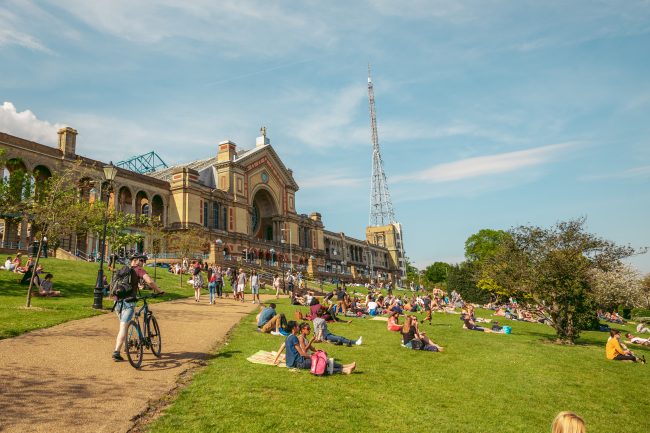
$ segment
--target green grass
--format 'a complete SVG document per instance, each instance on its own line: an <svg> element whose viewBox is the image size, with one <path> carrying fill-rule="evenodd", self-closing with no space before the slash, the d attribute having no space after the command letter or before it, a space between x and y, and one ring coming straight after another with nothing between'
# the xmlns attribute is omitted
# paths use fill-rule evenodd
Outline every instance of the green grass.
<svg viewBox="0 0 650 433"><path fill-rule="evenodd" d="M27 287L18 284L23 275L0 270L0 339L16 336L28 331L52 326L67 321L104 313L107 311L98 311L91 308L93 301L93 292L99 263L65 261L51 258L41 260L45 271L53 274L54 290L62 291L63 296L50 298L32 297L32 308L25 308ZM180 277L158 267L156 278L158 285L168 294L152 301L159 302L193 295L193 288L186 283L188 276L183 276L183 283L181 288ZM105 297L103 306L109 309L113 302ZM147 272L153 277L153 268L147 267Z"/></svg>
<svg viewBox="0 0 650 433"><path fill-rule="evenodd" d="M149 427L152 432L313 432L464 432L517 433L550 431L550 422L561 410L572 410L585 417L589 433L604 432L648 433L648 422L645 413L649 405L650 366L608 361L604 357L605 333L585 332L578 345L570 347L551 344L552 330L545 325L513 322L501 318L500 323L513 326L513 335L487 334L463 330L458 315L435 314L432 327L426 323L423 327L436 342L446 347L445 353L414 352L400 347L399 336L386 330L386 322L356 319L350 325L330 324L331 332L351 338L364 337L364 345L351 348L322 344L327 353L344 363L356 361L359 369L351 376L314 377L304 370L296 373L284 369L248 363L245 358L258 350L276 350L283 338L255 333L254 316L249 316L234 330L230 341L193 380L163 415ZM282 300L277 308L292 318L295 309ZM649 357L650 350L635 349Z"/></svg>

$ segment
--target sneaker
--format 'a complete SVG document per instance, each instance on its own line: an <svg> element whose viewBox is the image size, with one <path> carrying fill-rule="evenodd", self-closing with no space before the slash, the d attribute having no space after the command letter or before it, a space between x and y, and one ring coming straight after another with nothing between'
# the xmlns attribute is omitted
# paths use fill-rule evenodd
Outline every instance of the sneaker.
<svg viewBox="0 0 650 433"><path fill-rule="evenodd" d="M356 342L355 344L358 346L360 346L362 343L362 336L360 336Z"/></svg>
<svg viewBox="0 0 650 433"><path fill-rule="evenodd" d="M273 335L278 336L283 335L279 332L275 331L271 331L270 334Z"/></svg>
<svg viewBox="0 0 650 433"><path fill-rule="evenodd" d="M642 363L645 364L646 364L646 359L644 354L643 356L642 356L639 358Z"/></svg>
<svg viewBox="0 0 650 433"><path fill-rule="evenodd" d="M124 359L119 352L114 352L112 356L113 361L118 362L124 361Z"/></svg>

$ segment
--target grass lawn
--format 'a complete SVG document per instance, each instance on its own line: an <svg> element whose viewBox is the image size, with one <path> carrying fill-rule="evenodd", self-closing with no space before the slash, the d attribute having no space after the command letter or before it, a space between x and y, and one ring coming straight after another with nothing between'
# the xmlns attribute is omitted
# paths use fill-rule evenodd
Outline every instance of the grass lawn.
<svg viewBox="0 0 650 433"><path fill-rule="evenodd" d="M545 325L514 322L500 318L500 323L512 326L513 335L487 334L463 330L458 315L435 314L433 325L422 325L429 335L447 350L443 353L414 352L400 347L398 334L386 331L386 322L355 318L352 324L334 324L329 327L333 333L354 339L363 334L364 345L350 348L321 343L328 353L342 363L358 362L357 372L350 376L314 377L306 371L295 372L270 366L251 364L244 359L258 350L277 350L283 338L255 332L254 314L249 316L234 330L230 340L157 421L150 426L151 432L332 432L484 432L497 433L548 432L554 415L563 410L573 410L586 419L588 433L648 433L650 424L645 412L650 405L650 365L606 361L604 354L605 333L586 332L574 348L549 343L553 330ZM277 309L293 319L295 309L283 299ZM650 351L636 348L636 352L650 358ZM485 318L490 312L479 311Z"/></svg>
<svg viewBox="0 0 650 433"><path fill-rule="evenodd" d="M104 313L107 311L98 311L91 308L93 301L93 291L99 264L95 263L67 261L50 258L41 260L45 271L53 274L54 290L62 291L63 296L50 298L32 297L32 308L25 308L27 287L18 284L23 275L0 270L0 339L11 337L36 329L52 326L67 321ZM192 296L193 292L191 285L185 283L189 277L184 274L182 288L179 276L171 274L164 269L158 268L156 274L157 284L168 293L164 298L155 299L154 302ZM112 301L105 297L104 308L112 307ZM153 277L155 268L147 267L147 272ZM230 286L225 290L230 291Z"/></svg>

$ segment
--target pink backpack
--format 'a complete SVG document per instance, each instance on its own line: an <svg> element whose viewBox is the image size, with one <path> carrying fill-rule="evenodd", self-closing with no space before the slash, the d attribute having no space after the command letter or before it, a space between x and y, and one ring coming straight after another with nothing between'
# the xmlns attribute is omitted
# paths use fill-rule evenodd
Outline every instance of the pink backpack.
<svg viewBox="0 0 650 433"><path fill-rule="evenodd" d="M318 350L311 355L311 367L310 372L315 375L320 376L324 375L326 371L327 365L328 360L326 352L322 351L323 350Z"/></svg>

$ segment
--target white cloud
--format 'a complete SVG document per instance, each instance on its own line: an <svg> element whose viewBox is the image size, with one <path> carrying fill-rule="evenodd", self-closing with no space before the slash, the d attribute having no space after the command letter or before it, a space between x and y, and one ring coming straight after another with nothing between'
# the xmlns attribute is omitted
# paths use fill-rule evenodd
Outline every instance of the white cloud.
<svg viewBox="0 0 650 433"><path fill-rule="evenodd" d="M47 53L53 53L35 37L23 31L18 30L19 26L18 23L19 19L15 14L6 9L0 7L0 47L5 46L17 45L31 50L44 52Z"/></svg>
<svg viewBox="0 0 650 433"><path fill-rule="evenodd" d="M564 153L577 145L576 141L543 146L531 149L486 156L474 157L448 163L439 164L427 169L409 175L397 176L392 179L395 183L414 180L432 183L438 183L458 181L471 178L507 173L547 163L557 159L560 154Z"/></svg>
<svg viewBox="0 0 650 433"><path fill-rule="evenodd" d="M270 55L295 47L329 46L338 33L329 29L325 23L312 15L300 12L292 5L285 6L259 0L246 1L226 0L216 2L211 0L176 1L170 0L113 0L108 2L79 0L58 0L49 2L55 7L63 10L98 32L144 45L156 44L171 39L196 41L219 46L224 54L241 57L243 51Z"/></svg>
<svg viewBox="0 0 650 433"><path fill-rule="evenodd" d="M15 106L10 102L5 101L0 108L0 131L26 139L44 144L53 145L57 143L57 130L66 125L58 123L52 124L50 122L38 119L34 113L28 109L21 112L17 111Z"/></svg>
<svg viewBox="0 0 650 433"><path fill-rule="evenodd" d="M313 108L308 115L289 126L288 132L307 145L317 148L321 148L370 142L370 126L361 127L353 123L361 111L361 106L366 100L365 86L354 85L343 89L339 93L332 95L315 96L310 107Z"/></svg>
<svg viewBox="0 0 650 433"><path fill-rule="evenodd" d="M586 181L604 180L611 179L624 179L643 178L650 177L650 164L645 166L635 167L623 171L617 172L583 176L579 178L579 180Z"/></svg>

